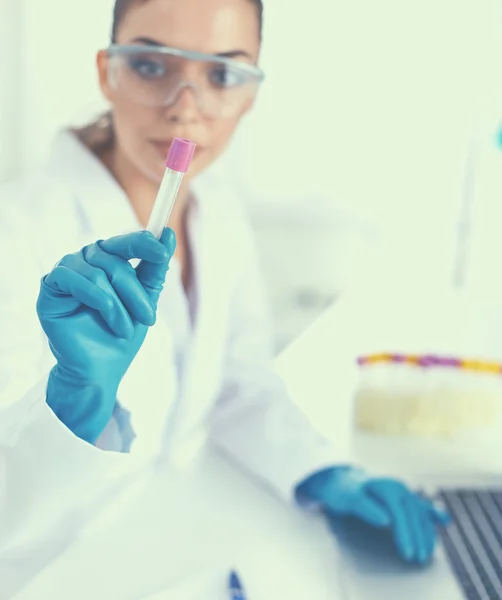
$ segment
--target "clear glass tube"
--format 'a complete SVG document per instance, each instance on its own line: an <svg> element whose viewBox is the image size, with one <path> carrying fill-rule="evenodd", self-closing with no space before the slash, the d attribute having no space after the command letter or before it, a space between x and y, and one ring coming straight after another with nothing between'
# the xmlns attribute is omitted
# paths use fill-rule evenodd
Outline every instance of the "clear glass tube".
<svg viewBox="0 0 502 600"><path fill-rule="evenodd" d="M154 205L150 217L147 228L158 240L161 237L163 230L167 224L183 179L184 173L175 171L167 167Z"/></svg>

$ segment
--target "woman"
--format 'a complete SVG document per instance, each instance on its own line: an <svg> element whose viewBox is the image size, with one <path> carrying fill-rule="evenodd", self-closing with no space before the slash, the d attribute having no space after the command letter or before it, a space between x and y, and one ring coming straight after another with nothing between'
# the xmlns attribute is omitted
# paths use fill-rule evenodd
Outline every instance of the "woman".
<svg viewBox="0 0 502 600"><path fill-rule="evenodd" d="M177 248L167 280L167 290L158 303L158 321L144 341L126 350L127 358L108 367L109 349L125 348L127 335L107 335L94 361L84 361L75 371L92 389L105 389L108 377L121 383L118 391L87 399L89 412L83 409L75 376L44 379L42 396L59 420L52 419L51 428L70 428L82 453L82 438L104 449L151 455L163 451L180 457L208 424L210 440L254 475L287 497L318 504L338 515L353 514L376 526L392 528L400 552L406 560L425 562L433 552L435 509L396 481L371 480L347 467L332 467L343 461L344 451L321 440L290 402L280 381L270 371L271 350L263 293L250 229L233 194L219 178L198 177L225 149L240 120L252 107L263 75L257 66L261 43L262 11L261 0L116 0L111 48L98 53L97 63L100 86L111 107L108 116L81 130L62 133L42 174L9 189L2 207L3 238L16 260L4 267L1 314L8 334L1 354L2 372L19 377L20 366L35 381L54 365L44 334L30 320L19 330L36 299L35 283L48 271L39 301L39 315L57 360L56 373L79 359L81 349L94 349L106 324L96 327L96 340L91 326L73 327L75 312L96 324L94 307L58 279L58 268L80 274L98 285L113 286L119 312L129 310L118 281L106 270L112 261L122 261L117 268L134 282L135 278L126 262L145 251L135 232L117 240L109 237L145 228L163 174L165 156L174 136L196 141L197 151L169 223L176 233ZM96 408L106 419L91 431L86 421ZM20 404L13 403L18 434L24 428ZM341 394L350 393L343 381L346 367L340 364ZM149 314L142 325L151 325L156 315ZM169 253L171 243L168 232L163 241ZM76 346L78 336L87 336L86 342ZM62 263L52 270L52 265L64 255ZM82 414L74 421L76 406ZM84 245L82 252L67 254Z"/></svg>

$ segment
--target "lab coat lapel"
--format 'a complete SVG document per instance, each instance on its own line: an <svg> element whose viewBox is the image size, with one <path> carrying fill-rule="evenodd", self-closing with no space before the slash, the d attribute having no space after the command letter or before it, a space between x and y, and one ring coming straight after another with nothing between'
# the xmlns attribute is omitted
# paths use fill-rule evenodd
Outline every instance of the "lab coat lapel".
<svg viewBox="0 0 502 600"><path fill-rule="evenodd" d="M170 429L171 441L184 439L197 430L213 405L221 383L221 376L225 345L228 333L227 329L231 278L225 236L227 224L218 215L217 205L212 200L218 189L210 186L209 192L198 185L195 189L199 200L195 208L195 215L191 222L190 235L193 249L198 306L191 346L188 351L188 356L180 399Z"/></svg>
<svg viewBox="0 0 502 600"><path fill-rule="evenodd" d="M170 330L159 311L156 324L150 328L144 343L126 374L119 389L118 397L120 402L131 414L131 423L137 437L132 445L131 453L151 456L155 456L161 451L165 424L175 398L177 394L177 385L173 354L173 342Z"/></svg>
<svg viewBox="0 0 502 600"><path fill-rule="evenodd" d="M48 165L49 172L53 171L57 179L66 185L76 202L75 210L78 211L85 243L90 243L98 239L106 239L113 236L138 230L140 227L133 210L124 192L112 175L103 165L71 132L63 131L57 137L53 146ZM79 249L72 247L66 251L71 252ZM74 242L79 243L81 239Z"/></svg>

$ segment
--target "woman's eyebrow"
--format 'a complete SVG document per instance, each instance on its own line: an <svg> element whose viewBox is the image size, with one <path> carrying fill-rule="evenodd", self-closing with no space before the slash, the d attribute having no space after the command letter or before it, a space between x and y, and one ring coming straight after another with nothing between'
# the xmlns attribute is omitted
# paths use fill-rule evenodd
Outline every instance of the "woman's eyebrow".
<svg viewBox="0 0 502 600"><path fill-rule="evenodd" d="M134 39L133 39L132 43L134 44L138 44L156 46L163 46L164 44L153 39L145 37L138 37Z"/></svg>
<svg viewBox="0 0 502 600"><path fill-rule="evenodd" d="M221 53L217 53L216 56L224 58L234 58L243 57L252 60L253 57L248 52L239 49Z"/></svg>
<svg viewBox="0 0 502 600"><path fill-rule="evenodd" d="M215 56L226 58L241 58L243 57L252 60L253 57L247 52L241 49L238 49L219 53L215 53ZM133 40L133 44L141 44L149 46L160 47L166 45L162 43L151 38L145 37L138 37Z"/></svg>

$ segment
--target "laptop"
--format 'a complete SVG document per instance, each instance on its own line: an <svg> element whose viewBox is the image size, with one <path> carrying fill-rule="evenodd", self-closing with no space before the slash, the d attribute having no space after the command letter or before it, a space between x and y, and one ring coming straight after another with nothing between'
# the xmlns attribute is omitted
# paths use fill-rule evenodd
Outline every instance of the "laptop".
<svg viewBox="0 0 502 600"><path fill-rule="evenodd" d="M443 503L453 517L453 524L439 532L440 541L433 561L429 565L422 567L406 565L399 559L389 532L376 530L354 520L332 521L331 526L341 549L341 584L345 600L502 600L502 489L486 489L470 487L441 489L436 494L436 499Z"/></svg>

